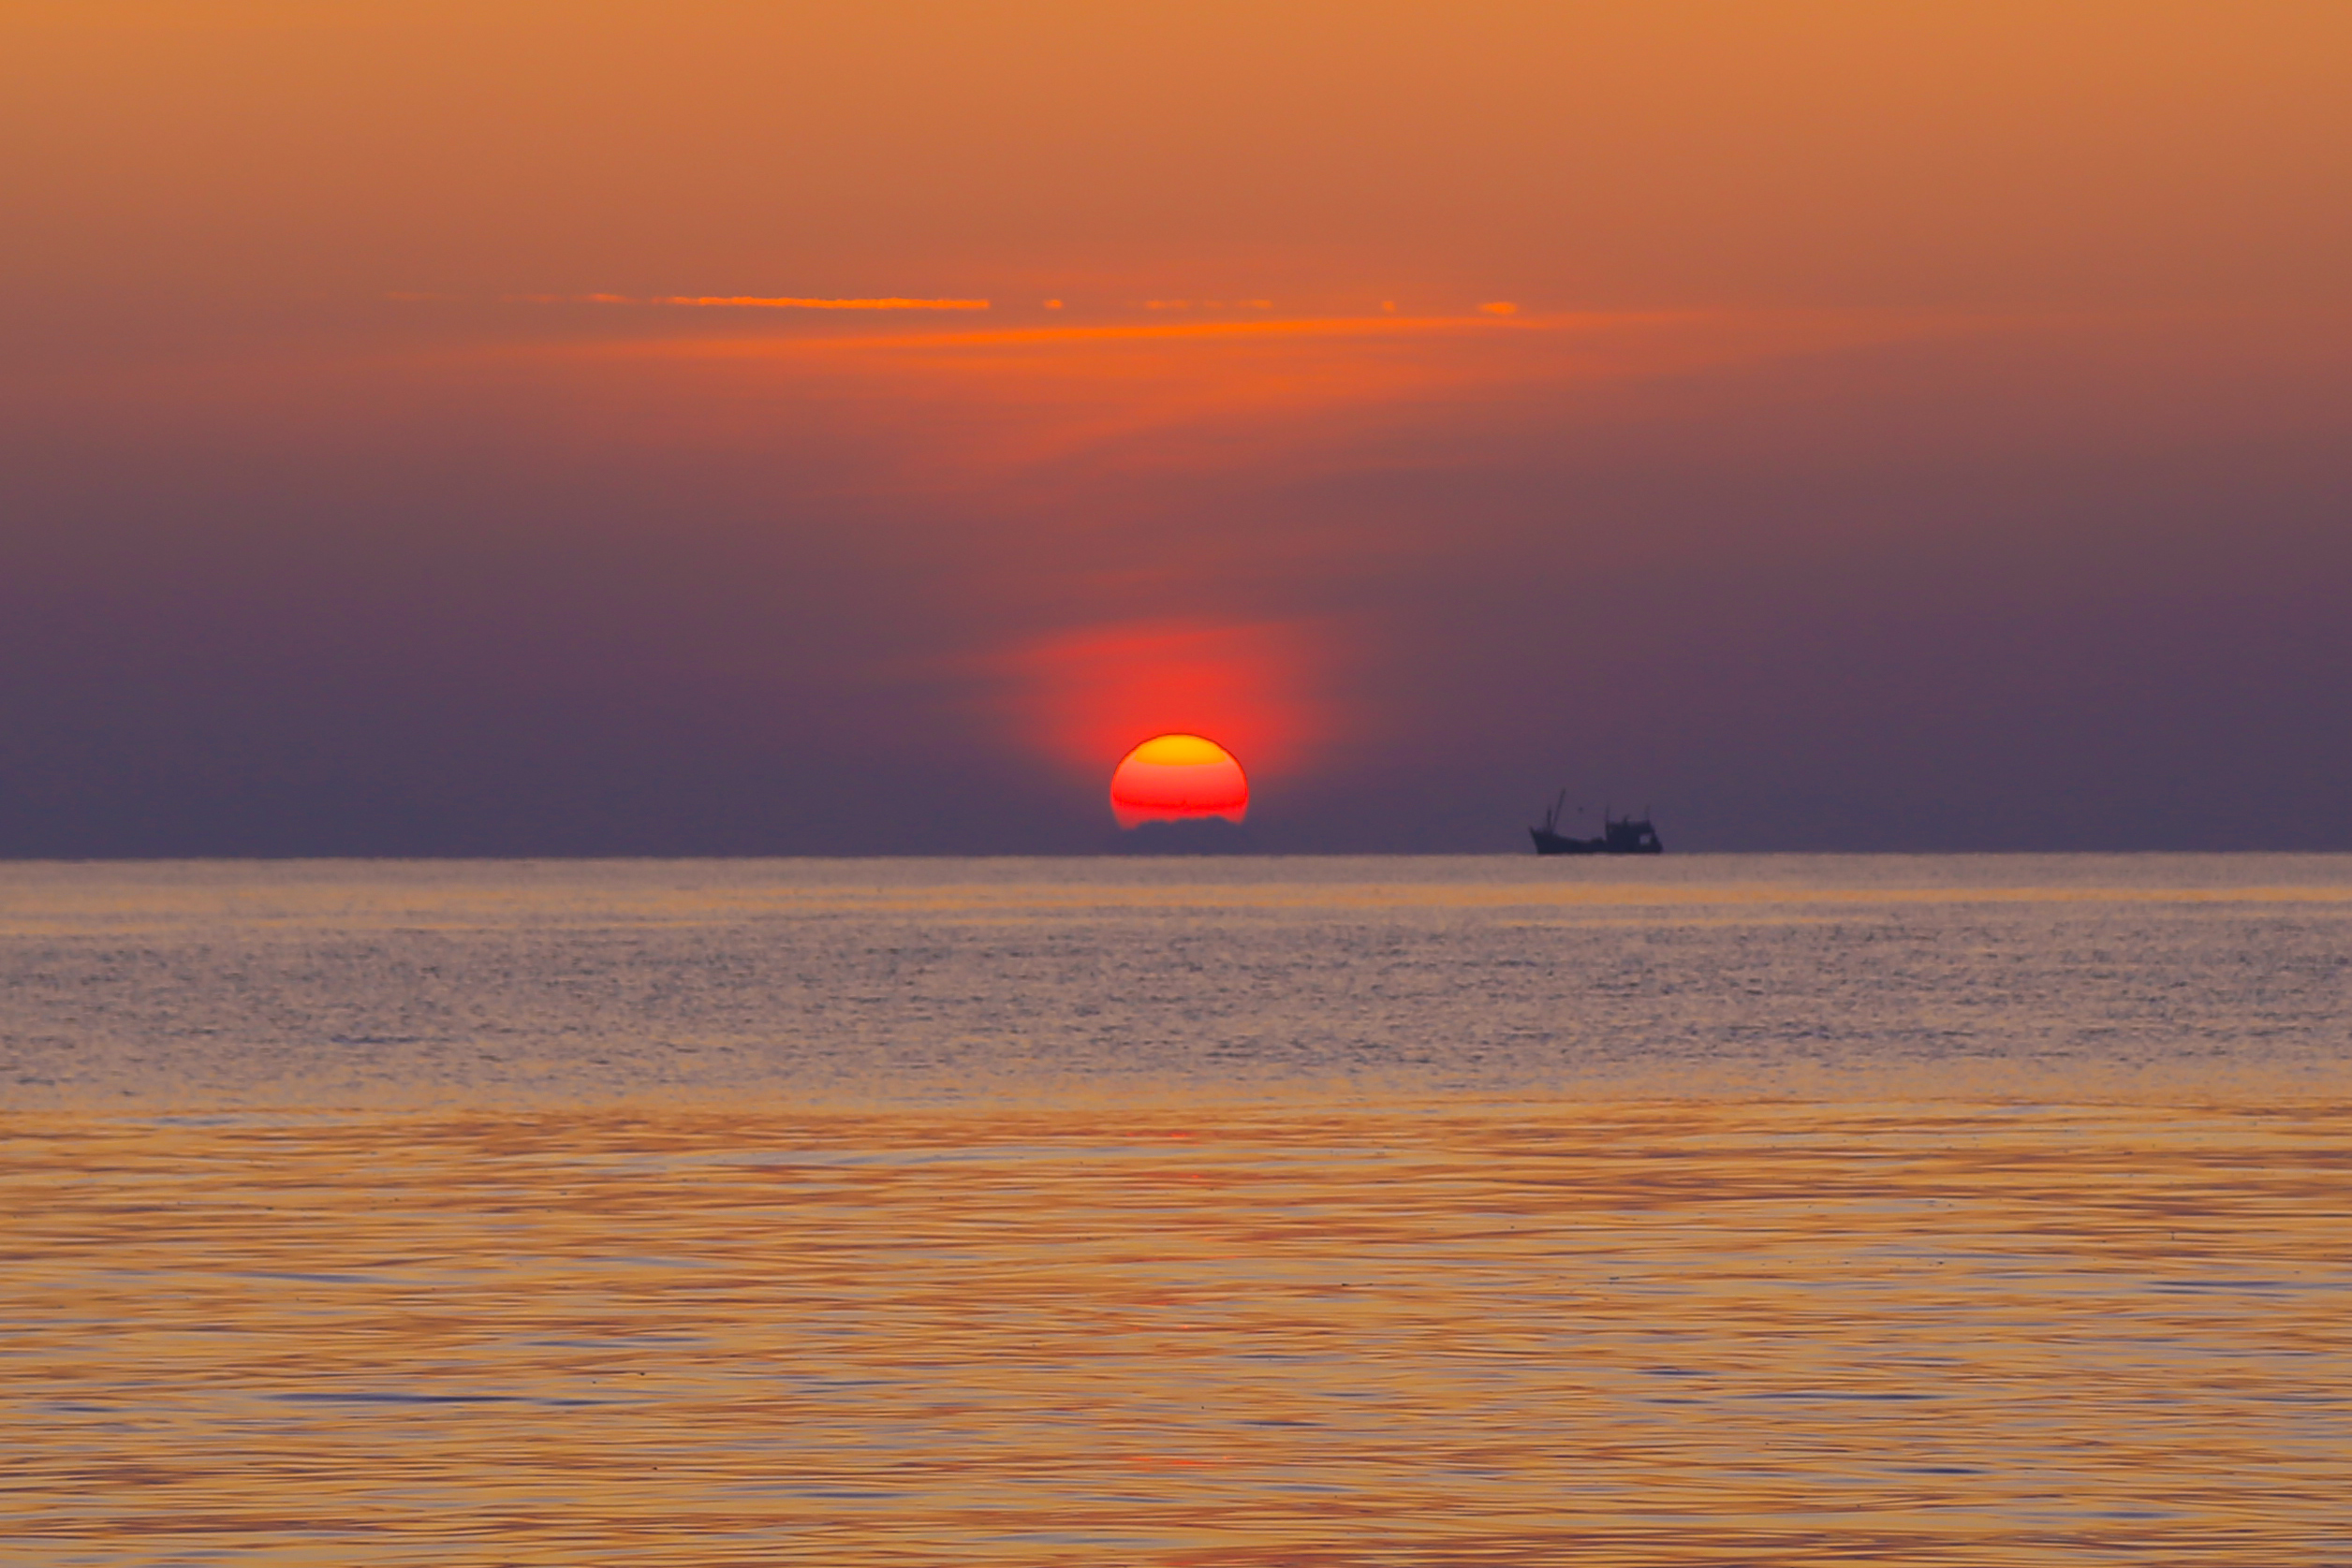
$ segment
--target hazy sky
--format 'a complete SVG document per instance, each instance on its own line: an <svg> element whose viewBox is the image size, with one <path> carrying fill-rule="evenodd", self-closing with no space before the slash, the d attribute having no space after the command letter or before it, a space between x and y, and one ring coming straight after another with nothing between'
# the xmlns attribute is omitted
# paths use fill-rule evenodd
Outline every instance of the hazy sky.
<svg viewBox="0 0 2352 1568"><path fill-rule="evenodd" d="M1547 799L1654 809L1670 848L2352 847L2352 6L2255 3L1616 4L511 3L2 3L0 36L0 854L1088 852L1114 840L1105 786L1121 753L1162 729L1211 734L1250 768L1263 849L1517 849Z"/></svg>

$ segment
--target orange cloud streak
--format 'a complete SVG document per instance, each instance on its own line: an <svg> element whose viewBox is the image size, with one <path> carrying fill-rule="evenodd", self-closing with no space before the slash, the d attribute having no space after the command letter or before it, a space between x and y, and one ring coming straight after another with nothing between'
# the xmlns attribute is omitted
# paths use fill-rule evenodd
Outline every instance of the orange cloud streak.
<svg viewBox="0 0 2352 1568"><path fill-rule="evenodd" d="M1699 374L1771 359L1987 329L1984 318L1883 312L1589 312L1153 320L816 336L774 334L657 339L534 348L528 354L710 366L711 386L696 391L695 440L765 440L776 397L793 386L831 398L863 383L887 398L859 403L903 425L917 459L894 465L895 488L956 490L1029 476L1065 485L1107 464L1127 474L1199 471L1275 460L1303 462L1316 443L1360 439L1367 415L1536 386L1587 386Z"/></svg>
<svg viewBox="0 0 2352 1568"><path fill-rule="evenodd" d="M899 297L832 299L786 297L713 296L697 297L676 296L654 298L650 303L677 306L778 309L895 311L900 310L978 311L991 309L991 301L984 299L921 299Z"/></svg>
<svg viewBox="0 0 2352 1568"><path fill-rule="evenodd" d="M502 302L549 304L558 303L776 309L785 310L913 311L977 311L992 309L992 300L979 299L882 297L867 298L830 298L726 296L671 296L639 299L611 293L570 294L520 294L500 296ZM446 297L406 292L387 296L398 300L424 300Z"/></svg>
<svg viewBox="0 0 2352 1568"><path fill-rule="evenodd" d="M1691 319L1687 314L1606 315L1587 312L1505 321L1492 316L1316 316L994 329L978 331L938 332L831 340L834 346L920 347L1196 339L1256 339L1294 337L1366 338L1440 334L1491 333L1500 330L1554 330L1582 327L1654 324Z"/></svg>

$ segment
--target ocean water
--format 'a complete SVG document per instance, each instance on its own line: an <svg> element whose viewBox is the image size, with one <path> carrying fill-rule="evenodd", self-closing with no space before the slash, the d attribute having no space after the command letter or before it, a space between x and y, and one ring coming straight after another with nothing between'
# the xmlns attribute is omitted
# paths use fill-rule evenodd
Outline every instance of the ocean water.
<svg viewBox="0 0 2352 1568"><path fill-rule="evenodd" d="M1639 863L1513 858L0 865L0 1560L13 1563L503 1564L2352 1564L2352 857L1668 857Z"/></svg>

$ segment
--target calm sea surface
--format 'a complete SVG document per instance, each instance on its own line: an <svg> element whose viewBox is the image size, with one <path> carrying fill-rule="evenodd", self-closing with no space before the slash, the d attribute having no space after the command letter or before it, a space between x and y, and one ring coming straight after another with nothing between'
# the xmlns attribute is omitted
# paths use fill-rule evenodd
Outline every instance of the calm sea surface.
<svg viewBox="0 0 2352 1568"><path fill-rule="evenodd" d="M0 1561L31 1564L2352 1564L2352 857L1712 857L1634 863L1517 858L0 865Z"/></svg>

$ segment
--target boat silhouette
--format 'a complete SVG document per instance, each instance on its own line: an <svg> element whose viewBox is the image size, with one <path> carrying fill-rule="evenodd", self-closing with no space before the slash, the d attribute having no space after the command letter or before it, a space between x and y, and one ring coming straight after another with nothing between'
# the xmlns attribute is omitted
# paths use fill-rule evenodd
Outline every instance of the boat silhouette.
<svg viewBox="0 0 2352 1568"><path fill-rule="evenodd" d="M1564 835L1558 830L1566 793L1565 789L1545 814L1543 826L1529 828L1536 854L1540 856L1564 855L1661 855L1663 844L1646 813L1642 818L1613 818L1604 810L1602 837L1586 839Z"/></svg>

